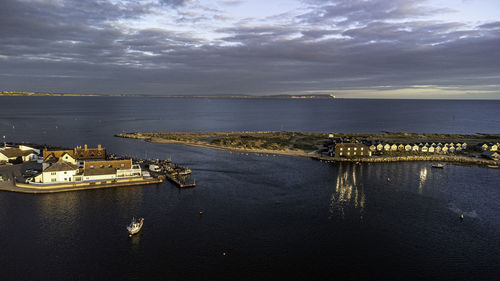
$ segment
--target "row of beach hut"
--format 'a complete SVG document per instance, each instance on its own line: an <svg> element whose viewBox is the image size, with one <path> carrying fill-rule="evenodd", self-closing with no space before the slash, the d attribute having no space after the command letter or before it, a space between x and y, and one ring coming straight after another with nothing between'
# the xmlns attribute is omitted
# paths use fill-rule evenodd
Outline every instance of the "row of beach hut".
<svg viewBox="0 0 500 281"><path fill-rule="evenodd" d="M452 153L459 152L467 148L467 143L447 143L443 144L439 143L430 143L432 144L427 143L423 144L424 143L414 144L390 144L386 143L384 144L380 143L376 145L369 146L370 151L374 152L391 151L421 152L430 153Z"/></svg>
<svg viewBox="0 0 500 281"><path fill-rule="evenodd" d="M481 146L481 147L483 151L499 151L500 143L494 143L486 144L486 143Z"/></svg>

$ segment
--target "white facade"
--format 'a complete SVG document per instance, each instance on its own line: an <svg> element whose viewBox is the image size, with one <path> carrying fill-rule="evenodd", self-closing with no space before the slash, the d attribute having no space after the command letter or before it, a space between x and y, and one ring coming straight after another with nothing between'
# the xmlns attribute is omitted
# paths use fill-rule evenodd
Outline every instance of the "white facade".
<svg viewBox="0 0 500 281"><path fill-rule="evenodd" d="M77 173L79 169L74 169L76 170L60 171L55 171L43 172L35 177L34 183L38 183L55 184L72 182L74 181L74 177Z"/></svg>
<svg viewBox="0 0 500 281"><path fill-rule="evenodd" d="M72 156L67 153L65 153L59 157L63 160L62 161L70 163L74 165L77 165L77 163L76 159L72 157Z"/></svg>
<svg viewBox="0 0 500 281"><path fill-rule="evenodd" d="M117 169L114 171L106 173L105 172L92 174L93 173L85 174L85 172L81 179L85 181L108 180L113 180L119 178L123 178L138 177L142 176L142 171L139 165L132 165L131 169ZM99 171L100 168L95 168L96 171Z"/></svg>

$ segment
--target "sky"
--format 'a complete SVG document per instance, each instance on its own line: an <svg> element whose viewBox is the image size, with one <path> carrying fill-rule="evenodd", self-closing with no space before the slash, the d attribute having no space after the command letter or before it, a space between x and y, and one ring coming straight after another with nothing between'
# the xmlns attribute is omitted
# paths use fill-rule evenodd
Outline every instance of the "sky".
<svg viewBox="0 0 500 281"><path fill-rule="evenodd" d="M90 94L211 95L333 94L338 97L353 98L387 98L500 99L500 1L495 0L209 0L0 0L0 91L48 92Z"/></svg>

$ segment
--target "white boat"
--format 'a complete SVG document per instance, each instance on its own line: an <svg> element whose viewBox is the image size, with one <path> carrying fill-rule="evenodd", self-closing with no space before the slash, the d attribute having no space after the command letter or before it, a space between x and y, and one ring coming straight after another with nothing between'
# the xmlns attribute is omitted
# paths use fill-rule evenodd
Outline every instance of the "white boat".
<svg viewBox="0 0 500 281"><path fill-rule="evenodd" d="M161 172L161 168L157 165L151 164L149 166L149 170L153 172Z"/></svg>
<svg viewBox="0 0 500 281"><path fill-rule="evenodd" d="M433 163L432 168L444 168L445 165L440 163L436 164L434 164Z"/></svg>
<svg viewBox="0 0 500 281"><path fill-rule="evenodd" d="M127 227L127 229L131 237L134 234L138 233L141 229L143 225L144 219L145 218L141 218L138 220L137 221L134 217L131 222Z"/></svg>

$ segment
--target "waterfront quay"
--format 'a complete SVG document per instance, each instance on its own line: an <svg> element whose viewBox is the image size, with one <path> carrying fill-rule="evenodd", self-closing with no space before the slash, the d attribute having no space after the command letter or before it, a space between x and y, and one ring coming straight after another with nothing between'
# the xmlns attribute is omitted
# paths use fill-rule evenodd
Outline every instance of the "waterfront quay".
<svg viewBox="0 0 500 281"><path fill-rule="evenodd" d="M4 144L4 148L0 148L0 154L5 157L0 163L0 190L27 193L48 193L130 186L156 184L161 183L167 178L180 187L191 187L195 185L185 179L190 176L191 170L173 163L169 160L162 161L158 160L134 159L118 155L108 155L105 149L100 145L96 148L83 147L79 146L73 149L49 149L35 145ZM157 164L162 163L161 168Z"/></svg>

